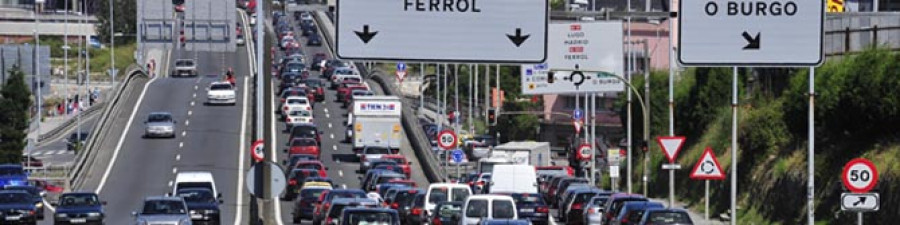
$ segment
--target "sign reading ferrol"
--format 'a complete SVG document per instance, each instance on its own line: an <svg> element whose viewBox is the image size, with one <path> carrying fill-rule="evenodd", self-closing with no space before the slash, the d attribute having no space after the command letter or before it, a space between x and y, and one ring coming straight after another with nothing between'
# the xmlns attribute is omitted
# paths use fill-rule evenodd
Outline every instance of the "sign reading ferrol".
<svg viewBox="0 0 900 225"><path fill-rule="evenodd" d="M679 46L678 59L681 64L689 66L817 66L823 62L823 30L825 2L820 0L757 0L753 1L739 0L707 0L687 1L681 0L679 6Z"/></svg>
<svg viewBox="0 0 900 225"><path fill-rule="evenodd" d="M516 63L536 63L543 62L547 55L547 27L549 19L548 1L543 0L338 0L336 4L336 53L339 58L365 60L397 60L441 62Z"/></svg>

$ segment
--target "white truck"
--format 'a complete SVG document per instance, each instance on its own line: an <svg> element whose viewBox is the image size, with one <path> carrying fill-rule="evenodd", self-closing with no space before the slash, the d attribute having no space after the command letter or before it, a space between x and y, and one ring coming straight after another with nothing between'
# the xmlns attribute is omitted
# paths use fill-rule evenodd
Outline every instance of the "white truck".
<svg viewBox="0 0 900 225"><path fill-rule="evenodd" d="M352 143L354 152L358 152L365 146L380 146L389 147L394 152L398 152L403 138L401 121L402 111L402 105L399 97L393 96L356 96L353 101L353 107L348 115L348 133L351 144Z"/></svg>
<svg viewBox="0 0 900 225"><path fill-rule="evenodd" d="M551 157L550 146L549 142L536 142L526 141L524 142L510 142L499 145L493 148L490 154L490 158L495 158L508 159L512 164L538 166L551 166Z"/></svg>

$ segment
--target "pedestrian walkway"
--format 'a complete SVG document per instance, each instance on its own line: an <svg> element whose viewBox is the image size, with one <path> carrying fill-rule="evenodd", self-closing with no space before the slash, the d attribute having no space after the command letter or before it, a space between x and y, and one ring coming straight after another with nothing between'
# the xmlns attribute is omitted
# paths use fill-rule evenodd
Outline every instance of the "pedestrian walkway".
<svg viewBox="0 0 900 225"><path fill-rule="evenodd" d="M29 155L34 156L42 156L61 155L70 155L75 153L74 151L70 151L63 149L61 150L36 150L32 151Z"/></svg>

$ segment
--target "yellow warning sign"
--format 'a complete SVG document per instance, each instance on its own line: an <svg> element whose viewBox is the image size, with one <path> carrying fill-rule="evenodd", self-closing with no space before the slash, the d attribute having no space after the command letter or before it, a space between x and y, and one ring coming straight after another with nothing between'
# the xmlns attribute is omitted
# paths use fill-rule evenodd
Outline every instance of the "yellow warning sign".
<svg viewBox="0 0 900 225"><path fill-rule="evenodd" d="M827 7L826 12L844 12L844 0L827 0Z"/></svg>

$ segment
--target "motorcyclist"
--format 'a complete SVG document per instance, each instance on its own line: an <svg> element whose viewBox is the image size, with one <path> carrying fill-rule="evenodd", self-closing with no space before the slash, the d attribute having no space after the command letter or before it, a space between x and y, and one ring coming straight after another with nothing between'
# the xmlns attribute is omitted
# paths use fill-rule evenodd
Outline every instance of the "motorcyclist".
<svg viewBox="0 0 900 225"><path fill-rule="evenodd" d="M228 81L233 86L235 86L235 80L234 76L233 69L229 67L227 73L226 71L225 80Z"/></svg>

